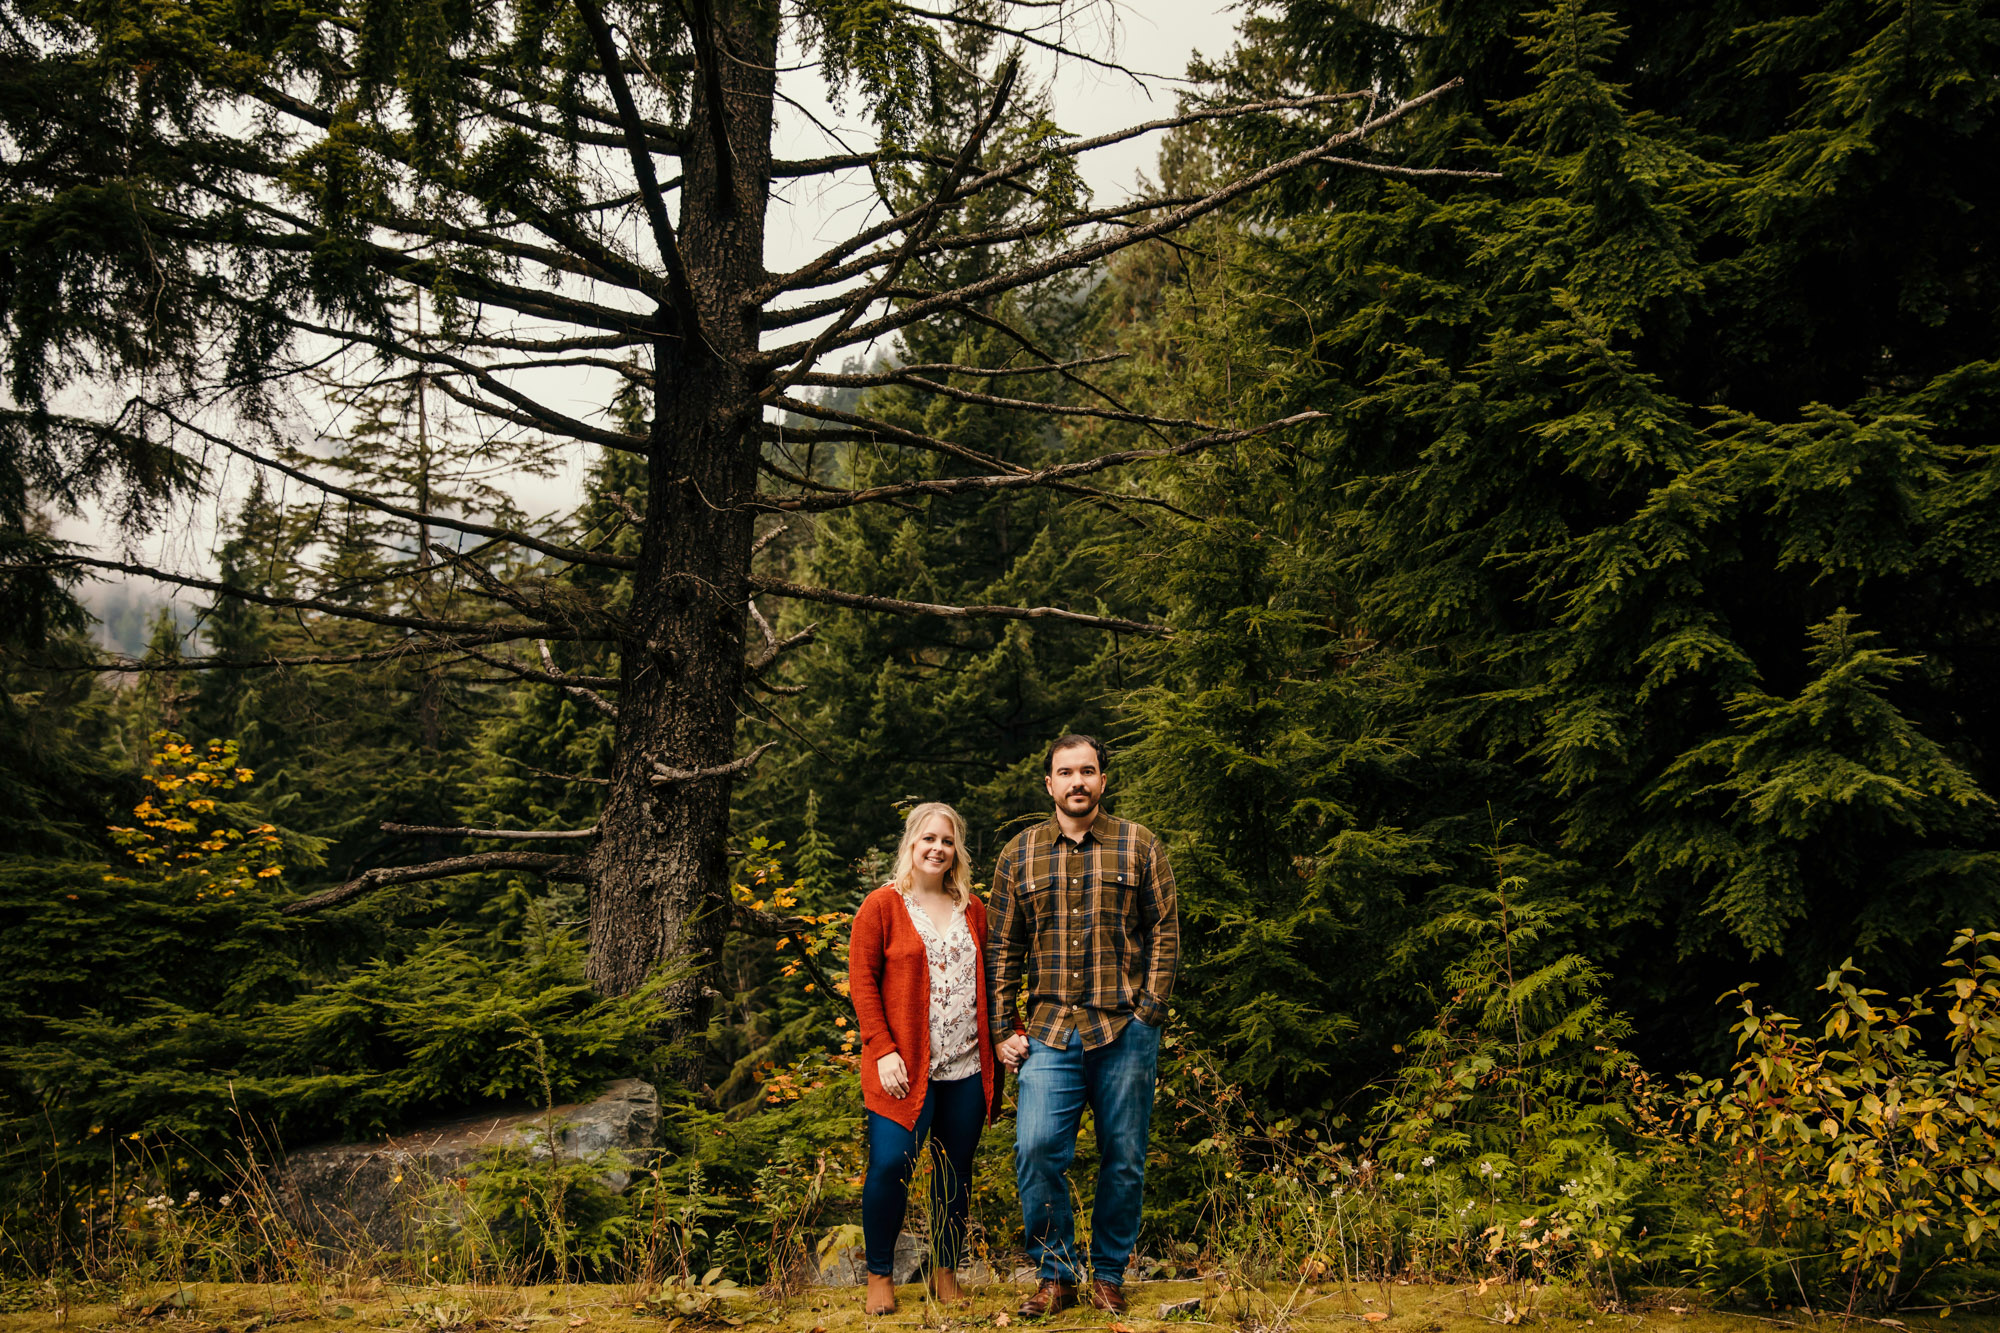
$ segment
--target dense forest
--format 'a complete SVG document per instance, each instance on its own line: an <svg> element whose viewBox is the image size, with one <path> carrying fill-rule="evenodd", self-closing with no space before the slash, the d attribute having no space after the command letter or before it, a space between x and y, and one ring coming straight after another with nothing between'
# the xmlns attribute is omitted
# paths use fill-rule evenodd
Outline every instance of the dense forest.
<svg viewBox="0 0 2000 1333"><path fill-rule="evenodd" d="M1298 1181L1305 1160L1373 1182L1401 1264L1467 1245L1438 1208L1398 1215L1390 1167L1479 1205L1471 1229L1571 1215L1581 1265L1877 1292L1885 1306L1984 1279L2000 1182L2000 968L1988 930L2000 924L2000 338L2000 15L1984 3L1267 0L1246 9L1235 47L1198 61L1143 198L1108 208L1057 160L1064 112L1019 72L1013 10L859 3L505 6L506 20L427 0L332 9L4 0L0 296L8 388L0 420L0 1225L14 1266L59 1266L103 1223L93 1190L222 1188L251 1156L494 1101L569 1097L635 1073L662 1087L676 1204L701 1214L715 1262L762 1281L777 1218L845 1219L860 1150L850 1017L837 985L846 914L879 882L910 804L943 799L968 817L981 880L1010 832L1045 814L1043 749L1070 730L1110 744L1111 806L1168 839L1184 930L1142 1250L1167 1255L1258 1232L1253 1181ZM787 168L719 106L717 47L774 51L778 25L881 125L882 276L791 366L754 361L780 321L724 318L732 230ZM547 219L584 203L639 116L602 59L614 32L687 172L677 265L657 212L642 262ZM78 598L200 494L229 498L212 559L188 565L142 656L108 653ZM574 285L619 280L680 321L522 347L483 307L609 320L577 290L509 276L539 262ZM568 435L487 367L517 355L592 362L603 401ZM550 518L520 508L520 479L587 457L583 503ZM643 949L620 923L671 899L685 916ZM996 1246L1014 1225L997 1165L977 1205ZM93 549L52 537L54 517L90 513L114 529ZM330 405L341 433L311 441L285 395ZM1874 1194L1828 1164L1896 1160ZM1020 159L1009 190L960 187ZM728 614L678 589L723 587Z"/></svg>

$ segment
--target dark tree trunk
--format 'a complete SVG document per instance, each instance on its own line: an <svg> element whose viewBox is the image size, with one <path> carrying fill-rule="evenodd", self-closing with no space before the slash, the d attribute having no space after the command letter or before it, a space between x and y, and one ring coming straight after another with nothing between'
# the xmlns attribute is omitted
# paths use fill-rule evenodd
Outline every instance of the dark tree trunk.
<svg viewBox="0 0 2000 1333"><path fill-rule="evenodd" d="M756 478L759 375L745 367L757 350L758 314L746 298L762 279L777 22L762 4L714 5L714 40L724 48L714 80L698 80L690 120L678 240L707 338L666 339L658 343L646 528L622 656L618 743L593 866L588 975L600 993L622 993L637 987L663 961L685 957L705 971L676 985L676 1036L700 1032L728 917L726 844L732 779L724 776L654 785L653 763L688 771L725 764L732 758L743 673L746 604ZM718 84L730 160L725 179L708 116Z"/></svg>

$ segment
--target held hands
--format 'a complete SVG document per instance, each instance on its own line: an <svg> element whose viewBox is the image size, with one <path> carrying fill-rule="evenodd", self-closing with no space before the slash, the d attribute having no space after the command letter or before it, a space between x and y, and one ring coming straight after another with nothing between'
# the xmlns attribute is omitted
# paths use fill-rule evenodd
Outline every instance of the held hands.
<svg viewBox="0 0 2000 1333"><path fill-rule="evenodd" d="M1018 1071L1029 1049L1028 1039L1024 1034L1014 1033L996 1045L996 1054L1002 1063L1011 1070Z"/></svg>
<svg viewBox="0 0 2000 1333"><path fill-rule="evenodd" d="M902 1098L910 1092L910 1081L904 1061L899 1054L892 1052L878 1060L878 1076L883 1090L893 1097Z"/></svg>

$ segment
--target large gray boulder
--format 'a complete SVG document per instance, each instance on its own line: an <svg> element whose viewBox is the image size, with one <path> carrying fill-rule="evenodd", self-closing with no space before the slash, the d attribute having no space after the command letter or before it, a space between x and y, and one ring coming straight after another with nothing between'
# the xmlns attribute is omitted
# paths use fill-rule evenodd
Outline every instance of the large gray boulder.
<svg viewBox="0 0 2000 1333"><path fill-rule="evenodd" d="M499 1109L491 1113L426 1124L378 1141L323 1143L291 1152L276 1182L282 1208L292 1223L324 1245L346 1248L365 1243L395 1249L407 1248L426 1225L456 1225L461 1183L477 1170L485 1153L492 1148L523 1148L533 1158L547 1159L553 1153L604 1165L600 1178L611 1190L623 1192L634 1171L652 1164L662 1117L655 1088L640 1079L614 1081L594 1100L542 1109Z"/></svg>

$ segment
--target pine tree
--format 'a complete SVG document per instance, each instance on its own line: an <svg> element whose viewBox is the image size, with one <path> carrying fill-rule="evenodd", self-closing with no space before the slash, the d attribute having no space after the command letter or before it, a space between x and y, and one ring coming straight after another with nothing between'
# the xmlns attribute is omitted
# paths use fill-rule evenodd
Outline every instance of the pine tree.
<svg viewBox="0 0 2000 1333"><path fill-rule="evenodd" d="M1202 257L1176 255L1181 310L1150 338L1155 396L1190 378L1209 397L1246 396L1245 418L1311 406L1334 414L1302 447L1193 484L1184 503L1214 518L1203 541L1135 551L1134 577L1185 590L1177 604L1245 608L1173 647L1172 691L1143 699L1148 801L1193 839L1248 826L1256 853L1221 854L1216 884L1285 883L1268 866L1342 845L1396 849L1348 901L1325 901L1306 873L1252 915L1268 923L1298 903L1350 939L1312 1009L1359 1015L1366 1038L1348 1056L1384 1061L1414 935L1497 819L1540 850L1618 1004L1652 1016L1640 1038L1680 1058L1721 1041L1712 994L1754 975L1791 1003L1850 952L1892 968L1928 956L1951 928L2000 909L1992 783L1990 504L1995 276L1973 220L1991 215L1990 47L1946 38L1939 8L1619 7L1568 0L1526 14L1501 3L1381 8L1297 0L1252 19L1237 57L1210 72L1239 97L1356 85L1416 88L1446 68L1468 83L1402 125L1382 161L1417 168L1471 158L1499 173L1490 183L1303 174L1255 203ZM1167 164L1200 176L1285 150L1298 132L1280 119L1247 119L1182 137ZM1318 808L1328 833L1226 810L1270 771L1271 810ZM1278 978L1231 999L1242 1013L1303 993ZM1828 814L1802 820L1758 803L1786 787ZM1294 736L1313 736L1325 753L1288 763ZM1274 633L1276 610L1296 608L1289 641ZM1214 690L1235 710L1184 708ZM1345 708L1316 708L1305 682Z"/></svg>

